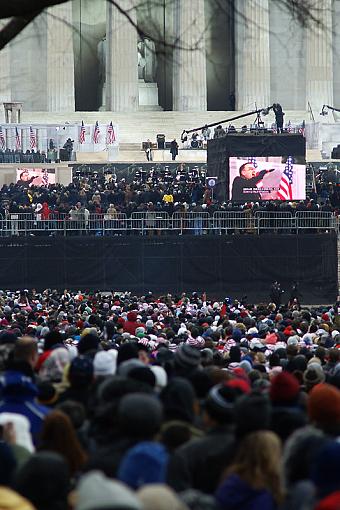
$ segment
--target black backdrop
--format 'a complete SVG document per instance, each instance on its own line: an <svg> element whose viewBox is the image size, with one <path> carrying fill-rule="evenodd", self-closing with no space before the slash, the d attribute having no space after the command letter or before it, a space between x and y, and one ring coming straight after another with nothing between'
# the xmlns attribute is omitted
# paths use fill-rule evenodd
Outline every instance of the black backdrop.
<svg viewBox="0 0 340 510"><path fill-rule="evenodd" d="M331 303L337 296L337 253L336 236L332 234L288 235L263 235L259 236L246 235L234 236L204 236L132 237L97 238L93 237L49 238L38 237L30 238L8 238L0 240L0 289L36 288L40 290L47 288L70 289L130 290L137 294L151 290L156 293L191 291L207 291L209 296L215 298L248 296L251 301L267 299L269 286L273 280L278 279L287 291L294 279L299 281L304 303Z"/></svg>
<svg viewBox="0 0 340 510"><path fill-rule="evenodd" d="M214 190L215 198L221 201L225 201L229 187L229 157L234 156L252 156L256 157L275 156L300 156L305 157L305 139L302 135L294 134L281 134L277 135L269 134L265 135L249 134L234 134L211 140L208 141L207 159L208 165L207 175L217 177L217 184Z"/></svg>

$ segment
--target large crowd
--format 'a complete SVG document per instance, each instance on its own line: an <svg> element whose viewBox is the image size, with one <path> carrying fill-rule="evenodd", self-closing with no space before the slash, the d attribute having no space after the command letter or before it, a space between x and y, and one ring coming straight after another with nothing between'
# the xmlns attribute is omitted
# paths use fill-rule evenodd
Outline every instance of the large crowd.
<svg viewBox="0 0 340 510"><path fill-rule="evenodd" d="M51 214L68 214L80 209L85 210L90 214L103 214L107 213L113 217L118 213L124 213L128 216L135 212L162 211L171 214L180 211L207 212L212 214L216 211L236 211L251 210L288 212L303 211L334 211L337 215L340 204L340 194L338 186L319 182L315 191L311 191L305 201L278 202L270 201L239 204L231 202L222 202L216 199L213 188L206 186L206 169L192 168L187 169L184 165L180 165L177 171L170 171L165 167L136 172L130 183L123 177L119 178L113 173L88 173L84 175L75 175L72 183L68 185L50 184L46 187L30 185L30 179L22 177L19 182L3 186L0 191L0 214L4 217L9 213L39 213L44 215L44 219L49 219Z"/></svg>
<svg viewBox="0 0 340 510"><path fill-rule="evenodd" d="M0 291L0 419L1 427L0 458L0 508L23 510L177 510L272 510L277 509L338 510L340 503L340 300L332 306L309 308L301 306L296 286L288 304L280 305L273 286L271 296L275 302L254 305L227 297L223 302L211 300L205 293L156 296L150 293L140 297L125 293L34 291Z"/></svg>

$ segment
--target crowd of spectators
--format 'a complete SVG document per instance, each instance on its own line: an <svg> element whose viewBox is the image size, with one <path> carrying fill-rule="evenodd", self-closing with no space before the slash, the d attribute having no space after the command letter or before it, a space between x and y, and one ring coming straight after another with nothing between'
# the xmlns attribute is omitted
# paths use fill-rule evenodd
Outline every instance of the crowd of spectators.
<svg viewBox="0 0 340 510"><path fill-rule="evenodd" d="M83 175L75 175L72 183L68 185L51 184L47 187L30 186L22 182L16 184L4 185L0 191L0 213L4 218L7 213L28 213L41 212L42 207L46 212L46 220L51 213L66 214L82 209L91 214L103 214L108 213L113 217L118 213L124 213L130 216L133 212L162 211L170 213L181 211L204 211L212 214L216 211L238 211L247 210L255 211L259 210L268 211L333 211L337 214L340 203L339 188L330 184L328 188L320 187L320 193L311 191L306 201L284 202L277 202L271 201L240 204L229 202L220 202L215 199L213 189L206 186L206 169L193 168L187 169L181 164L176 171L171 172L164 167L160 170L155 169L144 171L137 171L130 183L124 178L117 179L116 175L112 173L96 173Z"/></svg>
<svg viewBox="0 0 340 510"><path fill-rule="evenodd" d="M4 150L0 150L0 163L42 163L49 162L46 154L44 151L36 150L32 150L22 151L16 150L6 149Z"/></svg>
<svg viewBox="0 0 340 510"><path fill-rule="evenodd" d="M156 296L149 293L138 298L130 293L48 290L41 293L34 291L0 291L0 418L2 437L0 444L0 508L35 510L189 510L276 510L338 510L340 498L340 301L333 306L304 308L296 297L287 304L264 303L256 305L227 298L223 301L210 300L204 293Z"/></svg>

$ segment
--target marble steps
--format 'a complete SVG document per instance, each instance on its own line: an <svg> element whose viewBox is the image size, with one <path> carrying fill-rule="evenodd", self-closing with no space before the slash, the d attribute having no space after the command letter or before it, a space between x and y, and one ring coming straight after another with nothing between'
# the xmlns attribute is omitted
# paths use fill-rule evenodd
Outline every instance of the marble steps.
<svg viewBox="0 0 340 510"><path fill-rule="evenodd" d="M44 123L48 124L69 122L70 123L79 123L83 120L85 124L94 124L97 120L101 123L106 123L111 121L119 126L119 138L121 143L140 143L149 138L155 141L157 133L162 133L166 135L166 139L169 140L176 137L178 140L183 129L192 129L207 124L220 121L240 114L243 112L212 111L198 112L175 112L153 111L147 112L143 111L127 113L117 112L69 112L64 113L42 112L28 112L24 111L22 115L22 122L27 123ZM290 120L292 124L299 123L303 120L308 120L308 113L304 111L286 111L286 121ZM231 122L237 129L246 124L252 124L255 119L254 115ZM264 118L264 122L270 124L275 120L272 114Z"/></svg>

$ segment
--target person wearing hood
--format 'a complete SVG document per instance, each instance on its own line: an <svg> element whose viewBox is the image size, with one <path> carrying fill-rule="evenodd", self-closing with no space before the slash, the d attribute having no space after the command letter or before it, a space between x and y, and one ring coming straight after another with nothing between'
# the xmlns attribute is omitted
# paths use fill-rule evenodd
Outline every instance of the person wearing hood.
<svg viewBox="0 0 340 510"><path fill-rule="evenodd" d="M48 408L37 403L36 398L38 394L38 390L35 381L33 370L38 358L38 350L36 341L32 338L28 337L21 337L17 342L7 364L7 369L4 373L0 381L0 393L1 397L0 404L0 413L6 412L19 414L24 416L29 420L30 426L30 430L34 443L36 444L46 415L51 411Z"/></svg>
<svg viewBox="0 0 340 510"><path fill-rule="evenodd" d="M215 493L216 500L222 510L275 510L282 503L283 497L283 489L281 480L280 465L281 448L280 441L277 435L268 431L258 431L245 436L239 447L232 465L228 468L226 477Z"/></svg>
<svg viewBox="0 0 340 510"><path fill-rule="evenodd" d="M145 328L144 327L144 325L138 322L137 321L137 313L133 311L131 311L127 313L127 319L124 323L123 326L124 332L130 333L130 335L135 335L136 329L136 328L141 327Z"/></svg>

